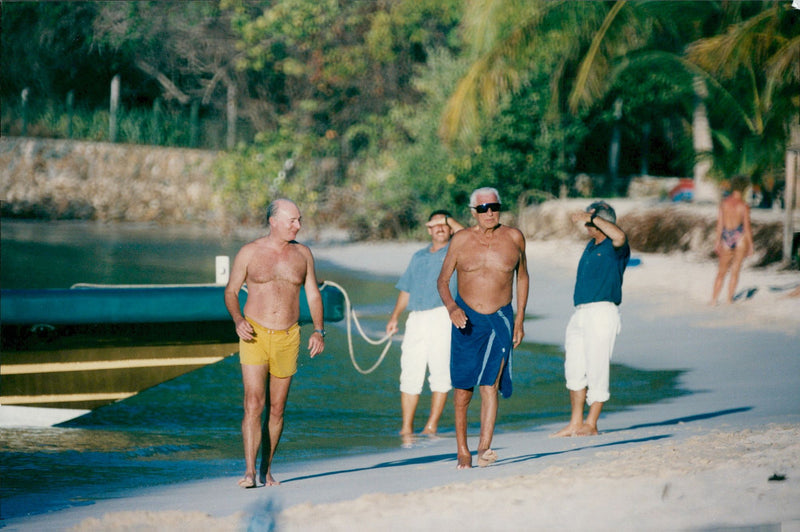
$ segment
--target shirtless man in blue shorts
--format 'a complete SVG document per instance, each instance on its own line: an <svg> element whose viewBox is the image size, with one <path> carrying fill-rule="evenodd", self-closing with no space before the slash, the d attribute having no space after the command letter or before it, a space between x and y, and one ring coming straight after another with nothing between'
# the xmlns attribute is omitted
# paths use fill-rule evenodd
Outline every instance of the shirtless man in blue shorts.
<svg viewBox="0 0 800 532"><path fill-rule="evenodd" d="M467 443L467 413L475 385L479 386L481 401L481 425L477 453L478 465L482 467L497 461L497 455L491 448L498 407L498 390L506 397L511 396L511 350L520 344L524 336L523 323L528 296L529 284L524 237L520 231L500 224L499 215L501 208L499 193L493 188L486 187L473 191L470 200L470 210L478 224L453 235L436 287L453 323L451 341L451 380L454 388L455 426L457 442L457 468L472 468L472 456ZM449 279L457 271L458 300L454 299L449 288ZM516 317L511 306L516 278Z"/></svg>
<svg viewBox="0 0 800 532"><path fill-rule="evenodd" d="M238 486L245 488L256 488L256 457L262 438L261 418L269 391L268 441L263 443L270 448L266 464L262 464L261 483L270 486L280 484L271 475L271 464L283 429L284 413L292 377L296 371L300 340L298 320L300 315L299 298L301 288L305 288L308 305L315 330L309 337L308 348L311 358L324 350L323 305L316 277L313 257L309 248L294 239L301 227L301 215L296 203L286 199L277 199L267 209L268 234L243 246L235 257L229 281L225 289L225 304L235 324L236 332L240 339L240 358L244 389L244 413L242 426L246 471ZM243 314L240 310L239 291L246 282L248 295Z"/></svg>

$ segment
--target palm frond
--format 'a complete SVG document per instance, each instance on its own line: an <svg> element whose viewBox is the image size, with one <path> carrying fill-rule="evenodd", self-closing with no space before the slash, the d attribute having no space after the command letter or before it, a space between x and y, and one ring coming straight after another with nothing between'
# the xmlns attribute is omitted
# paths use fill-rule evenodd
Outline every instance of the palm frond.
<svg viewBox="0 0 800 532"><path fill-rule="evenodd" d="M687 57L693 62L710 72L727 78L735 75L739 68L764 58L768 48L770 39L766 37L771 31L763 31L765 25L769 27L775 24L776 18L780 15L779 6L765 10L739 24L731 25L726 33L696 41L687 47Z"/></svg>
<svg viewBox="0 0 800 532"><path fill-rule="evenodd" d="M600 55L600 46L604 41L611 26L627 2L626 0L618 0L606 15L600 27L593 37L590 47L580 65L573 88L569 98L570 111L575 112L581 103L585 102L598 93L597 75L592 79L592 74L597 72L602 62Z"/></svg>
<svg viewBox="0 0 800 532"><path fill-rule="evenodd" d="M798 35L788 41L775 52L766 64L766 74L769 79L782 80L786 83L796 83L800 82L800 61L797 60L800 55L800 35Z"/></svg>

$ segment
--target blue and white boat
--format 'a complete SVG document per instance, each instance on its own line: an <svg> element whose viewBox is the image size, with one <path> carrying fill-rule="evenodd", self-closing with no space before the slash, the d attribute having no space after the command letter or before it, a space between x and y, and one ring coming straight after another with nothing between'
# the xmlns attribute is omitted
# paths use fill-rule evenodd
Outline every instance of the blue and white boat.
<svg viewBox="0 0 800 532"><path fill-rule="evenodd" d="M0 343L0 424L31 424L26 408L49 409L55 423L80 415L100 406L132 396L140 391L208 364L217 362L237 351L238 341L232 321L224 305L224 284L204 284L200 285L77 285L68 289L2 290L0 294ZM344 315L344 297L340 289L323 283L321 287L326 322L341 321ZM310 315L304 291L300 295L301 323L310 323ZM243 305L247 295L243 290L241 299Z"/></svg>

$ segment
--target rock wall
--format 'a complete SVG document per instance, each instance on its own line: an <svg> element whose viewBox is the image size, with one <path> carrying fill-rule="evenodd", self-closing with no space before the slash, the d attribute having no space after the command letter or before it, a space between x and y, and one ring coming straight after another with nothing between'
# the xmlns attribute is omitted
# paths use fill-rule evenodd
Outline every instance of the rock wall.
<svg viewBox="0 0 800 532"><path fill-rule="evenodd" d="M218 153L210 151L65 140L12 137L1 137L0 142L0 199L3 216L51 219L86 219L104 221L174 223L217 223L225 218L224 204L213 188L213 165Z"/></svg>

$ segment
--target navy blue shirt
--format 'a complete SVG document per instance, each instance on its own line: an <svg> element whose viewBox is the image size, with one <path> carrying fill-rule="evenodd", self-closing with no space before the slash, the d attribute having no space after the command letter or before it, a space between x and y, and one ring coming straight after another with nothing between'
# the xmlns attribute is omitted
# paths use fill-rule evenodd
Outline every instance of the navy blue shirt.
<svg viewBox="0 0 800 532"><path fill-rule="evenodd" d="M573 300L575 305L606 301L612 302L617 305L621 304L623 275L630 257L630 247L627 241L619 248L614 248L611 239L607 238L597 245L593 239L588 243L579 262Z"/></svg>

